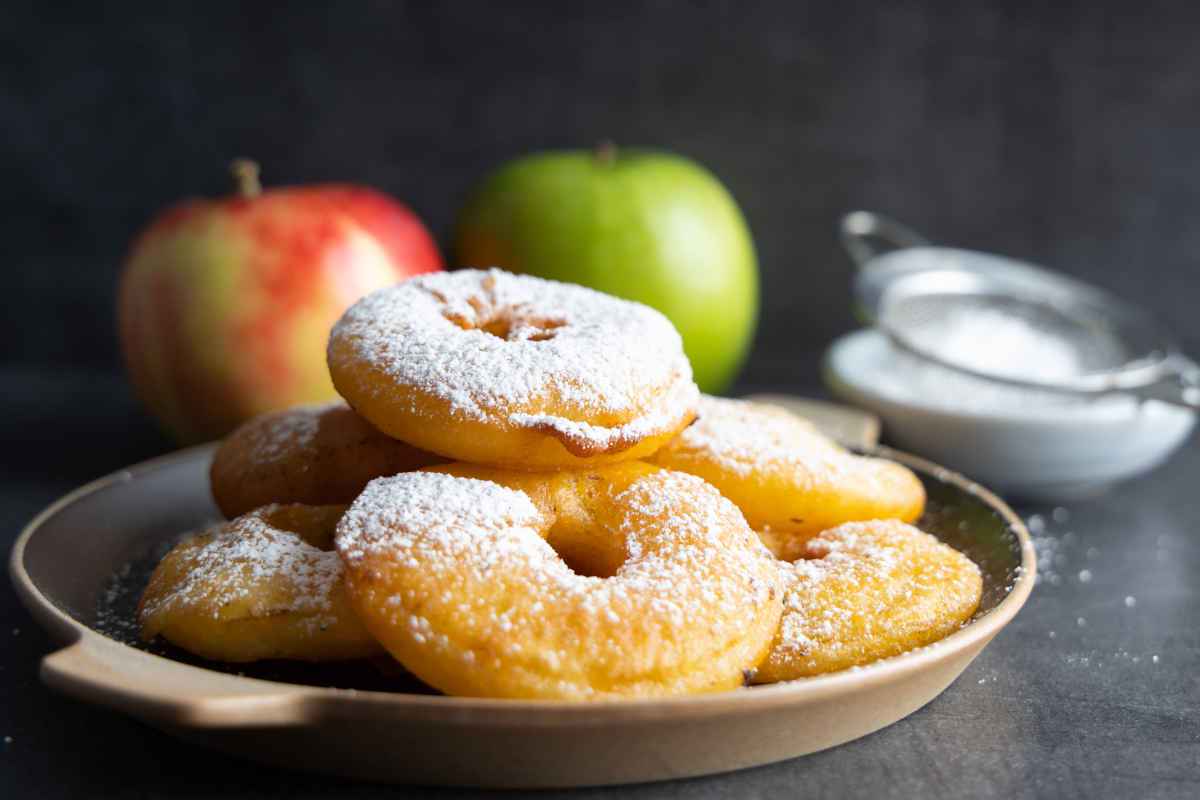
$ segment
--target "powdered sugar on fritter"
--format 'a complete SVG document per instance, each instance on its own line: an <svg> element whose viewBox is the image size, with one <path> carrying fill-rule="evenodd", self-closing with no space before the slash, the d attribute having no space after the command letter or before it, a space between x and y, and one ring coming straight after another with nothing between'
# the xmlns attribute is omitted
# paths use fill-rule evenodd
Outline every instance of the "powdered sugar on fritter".
<svg viewBox="0 0 1200 800"><path fill-rule="evenodd" d="M851 454L819 432L811 423L783 409L759 403L704 395L700 398L697 420L668 445L672 457L682 459L694 457L716 464L723 470L744 477L764 474L782 469L788 471L797 482L808 479L825 483L840 477L859 476L867 477L874 472L863 468L868 462Z"/></svg>
<svg viewBox="0 0 1200 800"><path fill-rule="evenodd" d="M549 414L532 414L514 413L509 415L509 420L519 426L531 428L549 428L565 438L584 441L604 450L618 442L637 441L670 429L678 424L682 409L687 409L695 406L698 394L695 385L689 380L676 382L668 392L642 415L625 424L609 427L569 419Z"/></svg>
<svg viewBox="0 0 1200 800"><path fill-rule="evenodd" d="M142 611L143 618L182 608L205 608L216 618L228 604L245 600L269 602L270 608L259 608L256 613L305 613L319 616L331 607L331 595L343 575L342 565L335 551L324 551L306 542L297 534L274 527L267 521L279 506L269 506L255 512L212 527L181 543L167 558L180 557L184 566L183 573L165 593L149 599Z"/></svg>
<svg viewBox="0 0 1200 800"><path fill-rule="evenodd" d="M469 545L474 542L509 543L522 542L529 547L531 556L553 553L537 531L545 524L542 516L525 493L507 488L493 482L438 473L412 473L373 480L350 507L339 523L336 541L338 550L347 561L359 560L367 553L399 554L455 552L460 544Z"/></svg>
<svg viewBox="0 0 1200 800"><path fill-rule="evenodd" d="M777 637L768 661L778 665L791 662L801 672L820 663L871 661L895 652L878 652L882 640L894 640L937 624L938 617L979 601L980 571L973 562L939 542L936 538L896 519L845 523L809 541L803 558L782 566L785 584L784 611Z"/></svg>
<svg viewBox="0 0 1200 800"><path fill-rule="evenodd" d="M350 570L352 591L359 582L373 604L420 646L480 669L516 669L556 675L571 683L570 693L590 691L579 677L580 664L637 674L678 668L678 664L705 658L705 642L715 655L740 646L750 626L763 631L763 617L777 600L780 582L774 562L749 529L736 508L702 480L679 473L658 470L638 479L612 499L622 522L612 535L626 543L626 560L610 578L576 574L543 538L552 526L526 494L491 482L436 473L410 473L373 480L340 522L336 545ZM658 642L643 652L630 651L630 640Z"/></svg>
<svg viewBox="0 0 1200 800"><path fill-rule="evenodd" d="M323 414L333 409L347 406L342 400L328 403L300 406L256 418L240 432L246 439L246 447L251 461L255 463L269 463L281 460L292 453L301 452L311 447L320 429L320 419Z"/></svg>
<svg viewBox="0 0 1200 800"><path fill-rule="evenodd" d="M585 288L496 270L426 274L367 296L348 310L332 331L329 352L343 351L385 373L391 380L449 402L451 413L472 420L501 420L524 427L552 426L589 439L607 439L616 436L608 426L635 424L655 432L667 429L694 406L697 393L679 335L666 317L643 305L619 299Z"/></svg>

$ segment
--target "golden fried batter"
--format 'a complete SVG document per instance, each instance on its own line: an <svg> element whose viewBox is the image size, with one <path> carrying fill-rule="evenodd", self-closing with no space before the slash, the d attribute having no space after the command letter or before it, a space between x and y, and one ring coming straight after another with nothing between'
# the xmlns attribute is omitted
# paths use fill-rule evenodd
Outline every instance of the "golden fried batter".
<svg viewBox="0 0 1200 800"><path fill-rule="evenodd" d="M820 532L847 521L892 518L912 522L924 511L925 493L921 482L908 468L888 460L854 455L820 433L810 423L778 407L753 402L703 396L696 422L648 459L654 464L703 477L735 503L771 550L786 561L796 558L806 540Z"/></svg>
<svg viewBox="0 0 1200 800"><path fill-rule="evenodd" d="M958 629L978 608L983 584L979 568L964 555L914 527L895 520L878 520L843 524L808 541L799 560L781 565L785 578L784 613L771 651L756 673L756 682L765 683L817 675L864 664L932 643Z"/></svg>
<svg viewBox="0 0 1200 800"><path fill-rule="evenodd" d="M218 507L229 519L271 503L346 504L354 499L370 479L421 468L445 460L380 433L345 404L340 402L321 406L307 406L265 414L246 422L226 438L215 454L210 473L212 492Z"/></svg>
<svg viewBox="0 0 1200 800"><path fill-rule="evenodd" d="M382 650L355 616L347 598L342 564L332 548L333 533L344 506L269 506L214 527L182 541L158 564L139 603L138 618L146 641L160 635L180 648L206 658L229 662L245 662L267 659L322 661L357 658L376 654Z"/></svg>
<svg viewBox="0 0 1200 800"><path fill-rule="evenodd" d="M520 698L598 699L615 696L664 696L729 689L742 684L745 671L760 662L777 628L780 610L778 566L732 505L710 486L692 476L632 462L590 470L536 474L457 464L372 481L339 524L336 544L346 566L350 595L367 627L403 665L426 682L452 695Z"/></svg>
<svg viewBox="0 0 1200 800"><path fill-rule="evenodd" d="M453 459L523 470L577 468L644 457L660 447L693 419L698 392L679 336L666 317L647 307L576 286L493 270L464 270L419 276L394 287L372 293L351 307L334 327L328 346L328 362L334 385L358 412L387 434Z"/></svg>

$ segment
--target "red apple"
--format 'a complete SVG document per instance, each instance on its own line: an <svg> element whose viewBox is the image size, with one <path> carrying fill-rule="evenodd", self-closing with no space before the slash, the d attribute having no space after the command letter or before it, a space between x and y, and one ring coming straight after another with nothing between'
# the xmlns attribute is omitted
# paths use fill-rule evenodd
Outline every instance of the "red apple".
<svg viewBox="0 0 1200 800"><path fill-rule="evenodd" d="M241 192L225 199L188 201L163 213L136 237L122 273L118 302L119 333L126 364L136 389L149 409L182 444L220 437L245 420L267 411L336 397L326 367L325 352L329 329L347 307L368 292L417 274L442 269L442 258L429 232L412 212L388 196L366 187L334 184L261 190L253 162L234 162Z"/></svg>

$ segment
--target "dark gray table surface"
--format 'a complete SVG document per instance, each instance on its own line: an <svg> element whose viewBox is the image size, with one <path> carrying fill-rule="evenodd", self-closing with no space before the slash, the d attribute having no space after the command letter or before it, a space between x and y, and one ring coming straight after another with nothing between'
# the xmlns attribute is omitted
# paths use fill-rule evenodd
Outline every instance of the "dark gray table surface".
<svg viewBox="0 0 1200 800"><path fill-rule="evenodd" d="M1172 461L1151 475L1090 501L1065 504L1056 516L1052 507L1019 507L1023 516L1045 520L1037 541L1043 560L1040 583L1022 613L942 696L910 717L880 732L822 753L754 770L680 782L577 791L574 796L753 798L782 796L829 797L1200 797L1200 480L1200 448L1193 439ZM476 791L377 786L265 768L180 743L121 715L75 702L44 689L37 679L38 660L53 647L5 584L0 598L0 797L186 796L191 797L469 797ZM121 380L111 377L0 370L0 541L7 545L35 512L75 485L170 447L141 415Z"/></svg>

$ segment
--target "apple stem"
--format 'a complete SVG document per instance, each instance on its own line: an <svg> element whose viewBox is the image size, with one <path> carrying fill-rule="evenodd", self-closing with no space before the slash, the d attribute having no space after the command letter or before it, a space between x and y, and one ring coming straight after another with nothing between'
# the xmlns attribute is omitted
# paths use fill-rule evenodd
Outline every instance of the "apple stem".
<svg viewBox="0 0 1200 800"><path fill-rule="evenodd" d="M594 152L595 159L601 164L606 166L610 166L615 162L617 153L617 146L612 140L604 140L596 145Z"/></svg>
<svg viewBox="0 0 1200 800"><path fill-rule="evenodd" d="M237 192L240 196L247 198L258 196L262 191L260 179L260 168L258 163L250 159L244 158L238 158L231 161L230 168L235 181Z"/></svg>

